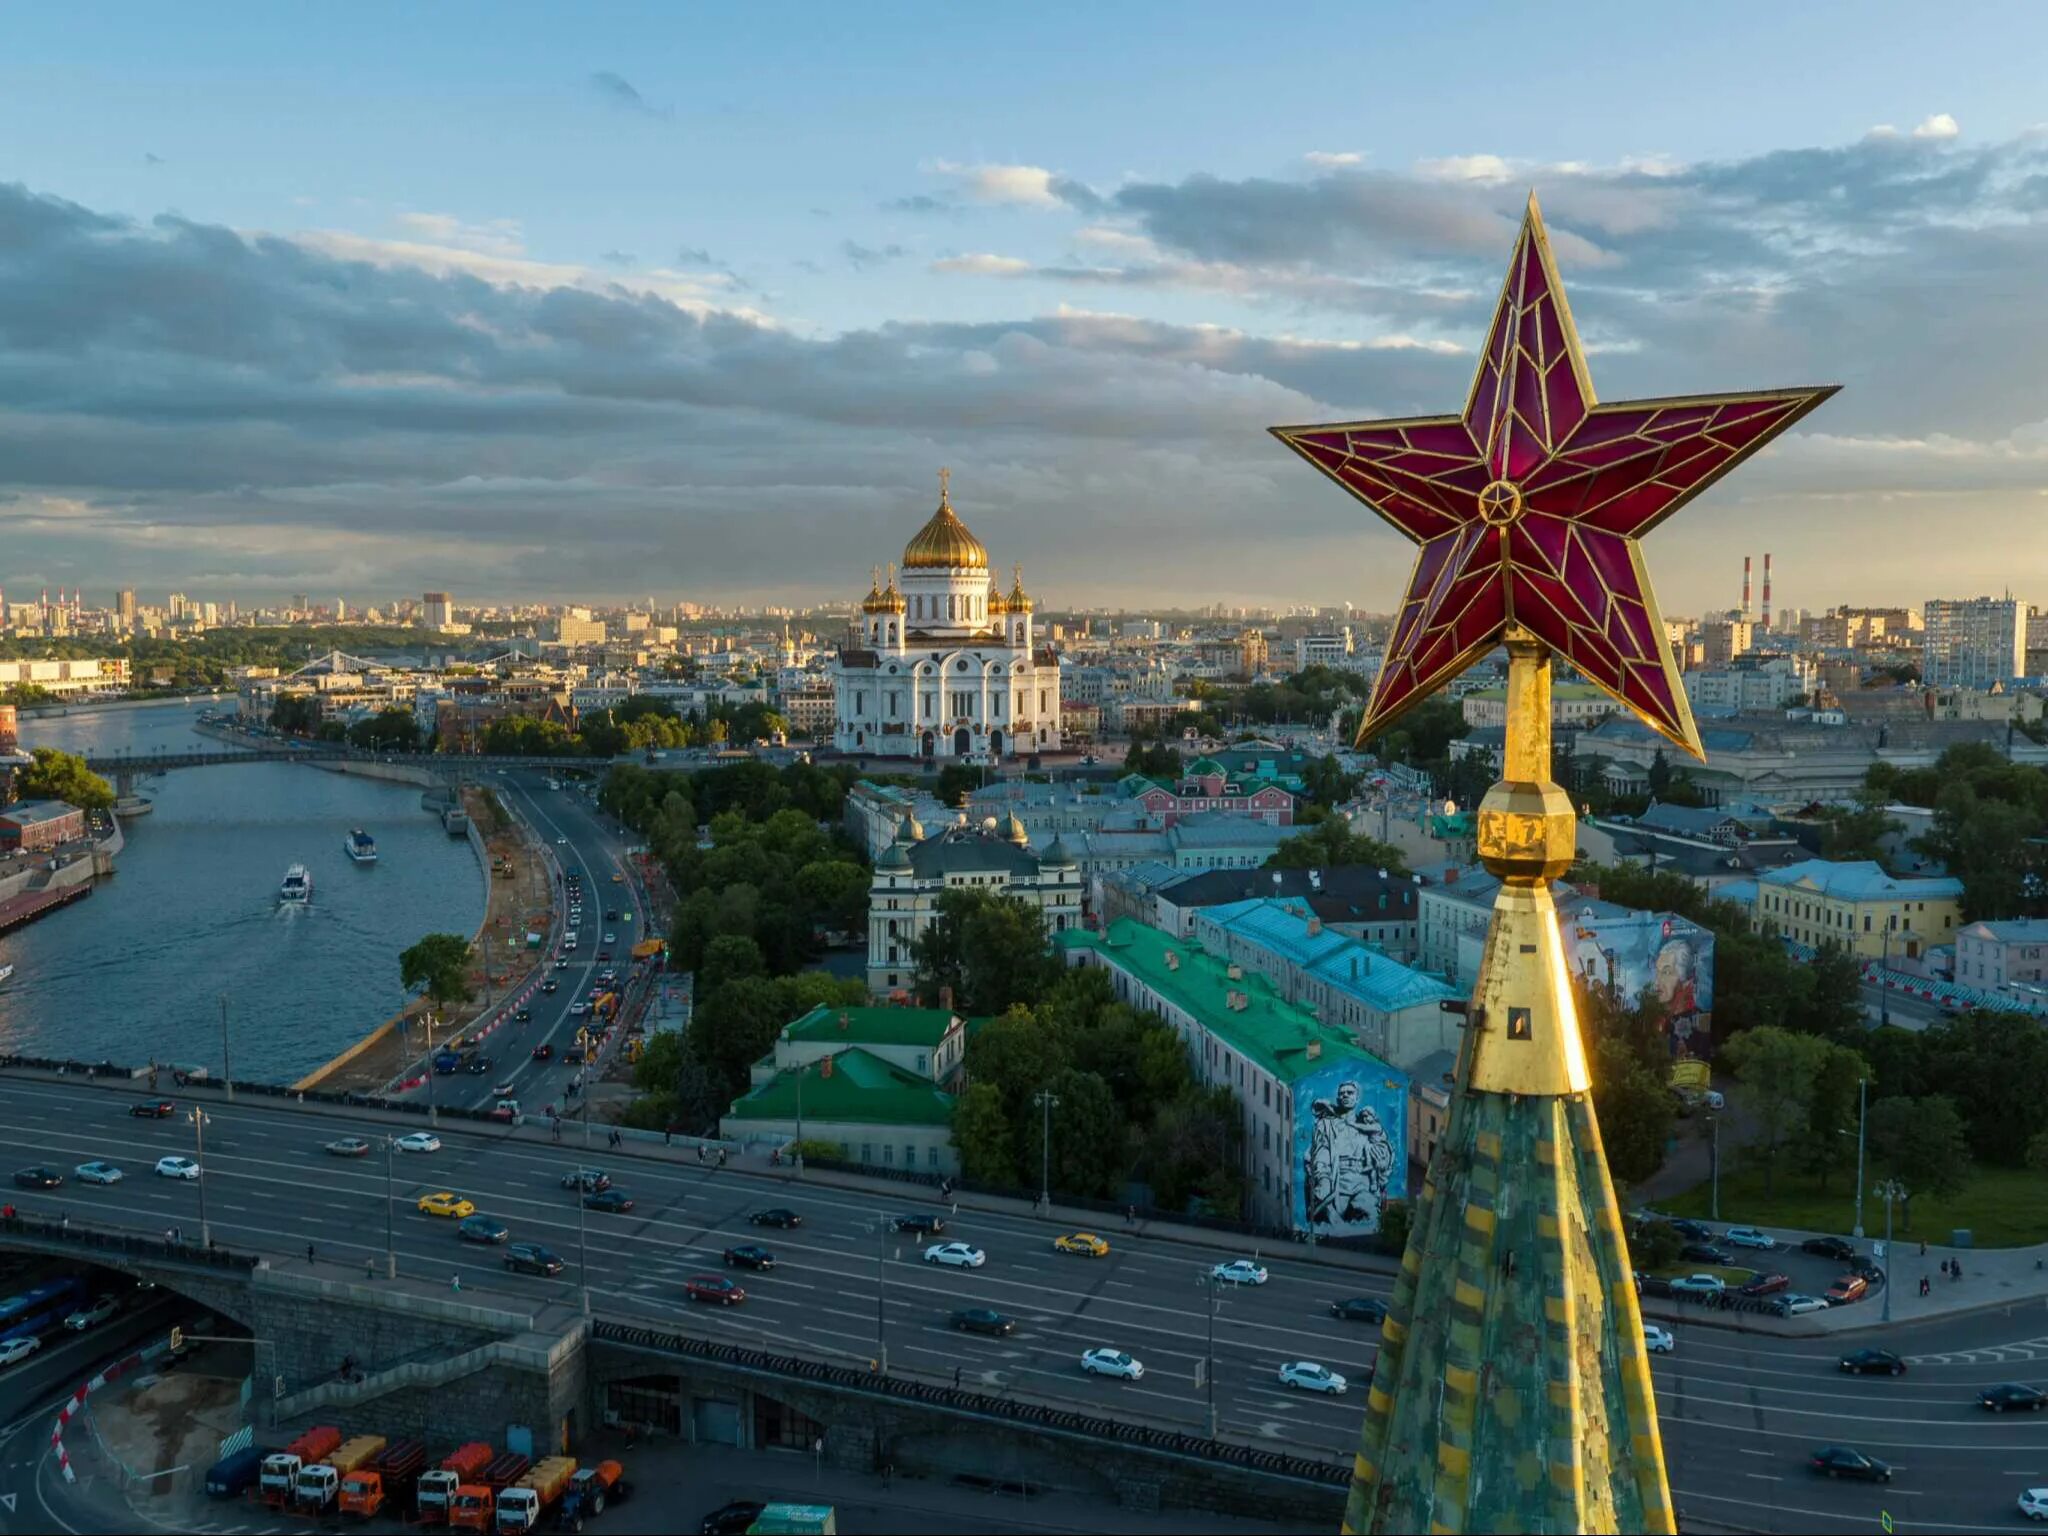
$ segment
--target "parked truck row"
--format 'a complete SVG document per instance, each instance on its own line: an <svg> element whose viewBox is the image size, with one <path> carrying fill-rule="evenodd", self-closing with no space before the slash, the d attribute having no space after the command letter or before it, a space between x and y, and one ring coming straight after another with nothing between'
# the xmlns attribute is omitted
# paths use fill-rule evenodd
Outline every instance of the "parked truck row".
<svg viewBox="0 0 2048 1536"><path fill-rule="evenodd" d="M558 1529L576 1530L631 1494L620 1462L610 1459L585 1467L569 1456L551 1456L534 1463L525 1455L477 1441L460 1445L429 1467L425 1443L413 1438L392 1442L377 1434L345 1438L333 1426L315 1426L274 1452L252 1446L222 1459L205 1475L206 1494L226 1500L254 1492L267 1507L315 1516L337 1513L364 1521L380 1516L494 1536L517 1536L541 1530L550 1519Z"/></svg>

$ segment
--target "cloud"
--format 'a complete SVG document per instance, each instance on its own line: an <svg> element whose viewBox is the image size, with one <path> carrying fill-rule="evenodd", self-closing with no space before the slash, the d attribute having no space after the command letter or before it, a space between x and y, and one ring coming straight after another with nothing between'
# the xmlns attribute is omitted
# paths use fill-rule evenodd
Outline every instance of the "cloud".
<svg viewBox="0 0 2048 1536"><path fill-rule="evenodd" d="M842 242L840 250L849 265L858 270L867 270L902 258L906 253L904 247L893 243L877 248L869 248L849 239Z"/></svg>
<svg viewBox="0 0 2048 1536"><path fill-rule="evenodd" d="M447 213L407 212L397 216L396 223L410 236L431 244L473 251L492 256L516 257L524 254L523 234L518 220L504 218L471 224Z"/></svg>
<svg viewBox="0 0 2048 1536"><path fill-rule="evenodd" d="M1957 138L1962 133L1957 119L1949 113L1930 114L1909 131L1912 139L1940 141ZM1889 124L1879 124L1868 131L1867 138L1879 140L1902 138L1900 130Z"/></svg>
<svg viewBox="0 0 2048 1536"><path fill-rule="evenodd" d="M153 153L145 151L143 157L144 163L150 166L159 166L167 163L163 158Z"/></svg>
<svg viewBox="0 0 2048 1536"><path fill-rule="evenodd" d="M973 253L933 260L929 270L939 273L999 276L1020 276L1028 274L1034 269L1031 262L1019 258L987 253Z"/></svg>
<svg viewBox="0 0 2048 1536"><path fill-rule="evenodd" d="M1363 162L1364 157L1361 153L1349 151L1340 152L1309 151L1302 156L1306 163L1319 169L1330 169L1355 166Z"/></svg>
<svg viewBox="0 0 2048 1536"><path fill-rule="evenodd" d="M652 107L637 88L619 74L610 70L599 70L588 76L588 84L599 99L617 110L655 117L667 117L667 113Z"/></svg>
<svg viewBox="0 0 2048 1536"><path fill-rule="evenodd" d="M628 267L636 264L637 258L633 253L615 249L601 252L599 259L610 265L624 267Z"/></svg>

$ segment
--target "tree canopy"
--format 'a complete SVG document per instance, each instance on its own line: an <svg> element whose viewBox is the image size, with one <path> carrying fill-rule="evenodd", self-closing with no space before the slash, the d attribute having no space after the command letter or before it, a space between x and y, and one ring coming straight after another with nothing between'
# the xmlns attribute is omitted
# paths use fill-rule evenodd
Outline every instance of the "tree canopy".
<svg viewBox="0 0 2048 1536"><path fill-rule="evenodd" d="M62 801L86 811L103 811L114 805L115 795L108 781L88 769L83 757L56 749L41 747L33 749L31 763L19 771L16 783L19 798L26 800L48 799Z"/></svg>
<svg viewBox="0 0 2048 1536"><path fill-rule="evenodd" d="M473 995L467 977L471 942L457 933L429 933L399 955L401 985L409 991L418 990L444 1010L449 1004L468 1000Z"/></svg>

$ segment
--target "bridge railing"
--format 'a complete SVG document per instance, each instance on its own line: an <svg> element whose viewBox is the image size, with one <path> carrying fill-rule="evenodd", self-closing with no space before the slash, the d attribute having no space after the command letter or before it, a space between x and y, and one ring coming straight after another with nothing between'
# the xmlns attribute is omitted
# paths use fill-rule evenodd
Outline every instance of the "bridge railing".
<svg viewBox="0 0 2048 1536"><path fill-rule="evenodd" d="M168 1261L247 1275L258 1266L259 1258L215 1246L106 1229L75 1222L65 1216L17 1215L0 1216L0 1236L27 1236L60 1243L92 1253L161 1262Z"/></svg>
<svg viewBox="0 0 2048 1536"><path fill-rule="evenodd" d="M1047 1405L854 1369L850 1367L597 1319L592 1322L592 1338L632 1347L766 1371L852 1390L876 1393L937 1408L1001 1418L1023 1426L1043 1428L1334 1487L1344 1485L1351 1475L1349 1466Z"/></svg>

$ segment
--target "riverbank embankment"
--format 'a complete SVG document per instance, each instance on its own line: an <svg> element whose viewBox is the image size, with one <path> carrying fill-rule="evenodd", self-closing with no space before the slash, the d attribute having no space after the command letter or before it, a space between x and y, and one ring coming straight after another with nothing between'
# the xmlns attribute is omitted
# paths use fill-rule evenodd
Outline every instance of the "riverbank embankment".
<svg viewBox="0 0 2048 1536"><path fill-rule="evenodd" d="M516 818L493 814L487 791L473 785L462 790L463 806L469 817L469 838L488 888L485 916L472 938L472 965L467 979L475 995L471 1002L458 1007L436 1027L437 1041L457 1039L465 1030L495 1014L543 962L552 933L554 906L552 873L538 839ZM426 1046L424 1032L413 1022L428 1010L424 1000L416 1000L318 1069L293 1084L293 1089L380 1093ZM541 933L544 945L536 951L525 948L526 933Z"/></svg>

